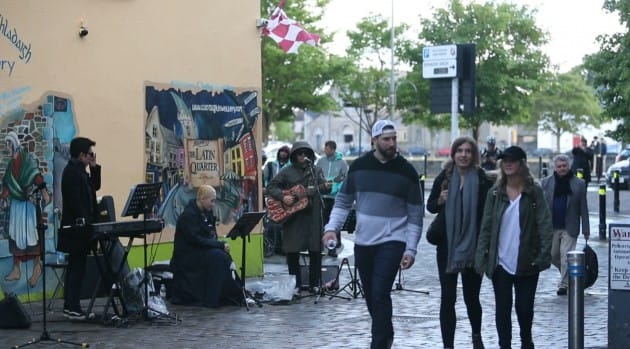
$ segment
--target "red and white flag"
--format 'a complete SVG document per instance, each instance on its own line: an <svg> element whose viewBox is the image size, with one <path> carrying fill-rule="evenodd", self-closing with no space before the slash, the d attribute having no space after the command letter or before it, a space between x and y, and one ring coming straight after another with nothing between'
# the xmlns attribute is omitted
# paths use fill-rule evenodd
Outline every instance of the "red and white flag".
<svg viewBox="0 0 630 349"><path fill-rule="evenodd" d="M316 47L320 39L318 35L310 33L303 29L299 23L289 18L282 9L286 0L281 0L277 7L273 11L271 16L262 31L262 34L268 36L275 41L279 45L281 49L287 53L297 53L298 50L301 44L305 43Z"/></svg>

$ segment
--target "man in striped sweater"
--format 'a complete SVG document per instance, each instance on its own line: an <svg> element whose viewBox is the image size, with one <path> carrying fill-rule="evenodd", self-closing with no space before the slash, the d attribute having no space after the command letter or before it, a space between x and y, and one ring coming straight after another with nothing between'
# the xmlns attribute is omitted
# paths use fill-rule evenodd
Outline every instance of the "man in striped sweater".
<svg viewBox="0 0 630 349"><path fill-rule="evenodd" d="M375 149L360 157L351 164L345 181L335 199L335 203L323 237L324 244L331 239L336 240L336 232L340 230L354 202L356 202L355 259L363 289L367 307L372 319L372 335L371 348L391 348L394 336L392 312L391 289L399 267L403 269L410 268L414 263L418 245L422 230L423 205L417 172L411 164L397 153L396 132L394 124L388 120L378 120L372 128L372 139Z"/></svg>

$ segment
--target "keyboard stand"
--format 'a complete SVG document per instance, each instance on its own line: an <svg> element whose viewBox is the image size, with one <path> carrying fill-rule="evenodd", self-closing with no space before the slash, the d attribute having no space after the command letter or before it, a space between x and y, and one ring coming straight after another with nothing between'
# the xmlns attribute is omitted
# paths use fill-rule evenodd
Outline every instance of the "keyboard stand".
<svg viewBox="0 0 630 349"><path fill-rule="evenodd" d="M98 257L95 260L100 276L86 312L91 314L94 303L102 282L106 282L106 288L108 291L108 297L103 309L103 322L109 321L107 314L110 304L115 314L118 318L127 317L129 313L122 295L122 280L124 276L121 274L126 263L129 252L133 242L133 237L130 237L126 247L123 247L123 253L120 261L118 265L114 265L113 256L115 246L117 246L118 238L109 237L111 238L98 240L103 252L103 259L102 264ZM118 297L121 308L120 311L114 301L114 297ZM97 252L95 248L92 252L97 256Z"/></svg>

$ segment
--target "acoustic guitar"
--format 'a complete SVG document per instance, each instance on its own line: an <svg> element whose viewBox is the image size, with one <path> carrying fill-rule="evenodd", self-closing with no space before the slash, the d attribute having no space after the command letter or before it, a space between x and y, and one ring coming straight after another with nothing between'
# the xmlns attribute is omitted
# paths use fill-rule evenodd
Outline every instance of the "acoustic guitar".
<svg viewBox="0 0 630 349"><path fill-rule="evenodd" d="M267 213L267 217L276 223L281 223L287 220L291 215L304 209L309 206L309 200L308 196L313 195L315 190L314 188L305 188L302 184L298 184L288 189L283 190L283 196L294 196L296 199L292 205L287 205L281 200L277 200L269 196L266 199ZM331 180L333 181L326 181L330 183L335 183L343 181L345 179L345 175L340 175Z"/></svg>

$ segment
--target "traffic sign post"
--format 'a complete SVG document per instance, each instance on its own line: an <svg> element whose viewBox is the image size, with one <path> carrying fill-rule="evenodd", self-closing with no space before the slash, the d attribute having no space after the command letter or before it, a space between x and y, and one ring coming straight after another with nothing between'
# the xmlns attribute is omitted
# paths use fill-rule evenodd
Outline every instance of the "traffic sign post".
<svg viewBox="0 0 630 349"><path fill-rule="evenodd" d="M473 114L475 106L475 61L476 57L475 44L449 44L451 45L429 46L423 48L423 78L431 80L431 113L451 113L451 142L459 136L458 113Z"/></svg>

